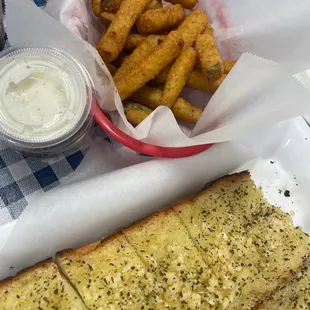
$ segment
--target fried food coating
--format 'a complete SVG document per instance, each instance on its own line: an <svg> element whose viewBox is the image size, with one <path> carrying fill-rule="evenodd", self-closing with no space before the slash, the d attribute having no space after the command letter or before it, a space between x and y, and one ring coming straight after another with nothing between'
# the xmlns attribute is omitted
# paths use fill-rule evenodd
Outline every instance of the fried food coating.
<svg viewBox="0 0 310 310"><path fill-rule="evenodd" d="M216 91L220 86L228 75L224 74L219 78L215 80L210 80L199 70L196 69L192 71L186 84L186 87L209 93L215 93Z"/></svg>
<svg viewBox="0 0 310 310"><path fill-rule="evenodd" d="M153 52L156 48L162 41L155 36L150 36L144 40L141 45L136 48L131 55L127 56L117 72L114 76L114 81L118 80L124 76L125 74L129 74L131 70L132 70L147 56Z"/></svg>
<svg viewBox="0 0 310 310"><path fill-rule="evenodd" d="M124 111L127 119L131 124L136 125L140 124L144 119L152 113L152 110L140 104L135 103L131 102L125 102L124 105Z"/></svg>
<svg viewBox="0 0 310 310"><path fill-rule="evenodd" d="M215 80L210 80L204 75L200 69L194 69L193 71L189 73L188 79L186 83L185 87L195 89L201 91L201 92L214 93L219 87L225 79L227 75L228 74L223 74L219 79ZM164 84L167 80L171 65L170 65L165 68L156 76L154 80L155 84Z"/></svg>
<svg viewBox="0 0 310 310"><path fill-rule="evenodd" d="M121 5L119 11L118 11L114 20L111 24L106 33L101 38L97 48L101 56L105 62L109 63L116 59L119 54L122 50L124 46L130 31L132 27L147 5L151 0L125 0Z"/></svg>
<svg viewBox="0 0 310 310"><path fill-rule="evenodd" d="M195 65L197 57L197 54L194 48L189 47L184 49L183 49L179 56L172 66L168 74L164 89L163 95L160 101L160 105L166 106L170 108L177 99L179 95L184 87L188 79L190 73L193 69Z"/></svg>
<svg viewBox="0 0 310 310"><path fill-rule="evenodd" d="M183 7L190 10L191 9L193 9L197 4L198 0L166 0L172 4L179 4Z"/></svg>
<svg viewBox="0 0 310 310"><path fill-rule="evenodd" d="M142 61L129 73L123 76L123 79L116 81L116 87L119 93L122 100L123 100L129 97L137 90L143 86L149 81L153 79L162 69L170 63L178 56L180 52L183 47L183 40L181 36L178 31L171 31L163 43L158 46L153 53L152 53Z"/></svg>
<svg viewBox="0 0 310 310"><path fill-rule="evenodd" d="M196 43L196 48L203 73L211 80L215 80L220 78L224 72L224 68L223 61L217 48L216 43L212 35L208 34L202 34L198 35Z"/></svg>
<svg viewBox="0 0 310 310"><path fill-rule="evenodd" d="M144 35L133 33L134 34L129 34L124 46L124 50L127 52L130 52L137 48L145 39L149 37L148 35ZM163 41L166 37L166 35L153 35L158 39L162 40Z"/></svg>
<svg viewBox="0 0 310 310"><path fill-rule="evenodd" d="M149 10L142 14L138 19L136 24L138 29L139 33L144 34L152 34L157 33L161 31L168 30L177 25L184 20L185 16L185 12L183 7L179 5L169 6L164 8Z"/></svg>
<svg viewBox="0 0 310 310"><path fill-rule="evenodd" d="M111 12L112 12L116 13L119 9L121 5L124 0L100 0L101 4L102 11ZM162 1L160 0L151 0L149 4L146 6L145 10L156 9L162 7Z"/></svg>
<svg viewBox="0 0 310 310"><path fill-rule="evenodd" d="M116 14L109 12L102 12L99 17L99 18L103 25L107 26L108 27L111 23L111 22L115 20L116 16Z"/></svg>
<svg viewBox="0 0 310 310"><path fill-rule="evenodd" d="M178 98L174 103L171 108L172 111L175 117L186 122L194 124L198 121L202 113L202 109L196 106L182 98ZM160 106L159 103L163 93L163 90L146 85L138 90L132 95L130 99L135 102L142 104L153 110Z"/></svg>
<svg viewBox="0 0 310 310"><path fill-rule="evenodd" d="M99 17L103 10L101 7L101 0L92 0L92 8L93 12L96 17Z"/></svg>
<svg viewBox="0 0 310 310"><path fill-rule="evenodd" d="M201 10L194 10L188 15L179 27L177 31L182 35L184 42L184 46L186 47L193 46L198 36L198 35L202 33L206 27L208 23L208 20L206 14Z"/></svg>

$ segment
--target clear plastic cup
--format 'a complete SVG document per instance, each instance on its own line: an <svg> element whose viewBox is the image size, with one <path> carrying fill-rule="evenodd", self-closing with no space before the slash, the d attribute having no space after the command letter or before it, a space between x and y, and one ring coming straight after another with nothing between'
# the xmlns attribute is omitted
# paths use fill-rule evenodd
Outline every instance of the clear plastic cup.
<svg viewBox="0 0 310 310"><path fill-rule="evenodd" d="M54 157L70 150L74 150L82 147L84 139L90 133L93 123L92 106L94 99L94 88L92 80L84 66L68 53L54 48L44 47L22 47L18 46L6 50L0 54L0 139L10 147L22 153L27 156Z"/></svg>

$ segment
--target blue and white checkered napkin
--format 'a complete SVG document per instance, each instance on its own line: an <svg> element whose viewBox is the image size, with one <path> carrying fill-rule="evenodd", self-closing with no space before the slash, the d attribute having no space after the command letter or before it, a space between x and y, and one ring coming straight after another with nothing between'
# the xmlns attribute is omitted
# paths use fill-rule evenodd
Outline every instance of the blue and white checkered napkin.
<svg viewBox="0 0 310 310"><path fill-rule="evenodd" d="M65 154L55 159L47 160L42 160L38 158L31 157L27 158L16 152L6 147L5 143L0 143L0 225L18 218L28 204L32 202L39 195L63 183L78 167L86 154L87 150L81 150L72 154ZM118 148L119 144L111 139L98 127L96 127L90 140L94 141L98 137L103 137L106 142L113 145L113 147Z"/></svg>

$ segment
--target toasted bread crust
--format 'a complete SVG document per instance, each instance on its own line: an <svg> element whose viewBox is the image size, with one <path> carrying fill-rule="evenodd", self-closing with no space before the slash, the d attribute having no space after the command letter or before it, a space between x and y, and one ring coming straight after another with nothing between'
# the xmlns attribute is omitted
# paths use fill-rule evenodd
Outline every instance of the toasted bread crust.
<svg viewBox="0 0 310 310"><path fill-rule="evenodd" d="M8 278L0 283L0 309L3 310L21 309L19 310L46 309L53 309L56 307L60 310L86 310L86 308L79 296L60 274L58 270L57 265L53 263L51 259L48 259L40 263L26 269L17 274L15 277Z"/></svg>
<svg viewBox="0 0 310 310"><path fill-rule="evenodd" d="M19 272L14 276L9 277L0 281L0 291L5 288L12 284L21 280L30 273L34 272L38 269L43 268L48 268L50 264L53 264L51 257L34 265L26 268L22 270Z"/></svg>

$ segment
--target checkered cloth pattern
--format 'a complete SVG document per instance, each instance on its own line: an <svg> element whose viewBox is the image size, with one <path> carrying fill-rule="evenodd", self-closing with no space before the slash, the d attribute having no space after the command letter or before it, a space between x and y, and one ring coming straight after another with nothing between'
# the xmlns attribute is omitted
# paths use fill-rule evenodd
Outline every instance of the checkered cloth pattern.
<svg viewBox="0 0 310 310"><path fill-rule="evenodd" d="M32 201L39 195L61 184L66 180L69 175L77 169L84 157L87 150L82 150L72 154L63 155L55 159L45 161L38 158L26 158L20 154L8 148L5 144L0 142L0 225L4 224L12 220L17 219L26 207ZM106 143L113 143L117 148L119 144L111 139L98 127L96 127L91 138L93 141L98 136L103 137ZM42 8L46 5L46 0L34 0L37 5Z"/></svg>
<svg viewBox="0 0 310 310"><path fill-rule="evenodd" d="M33 157L26 157L6 147L5 143L0 143L0 225L18 218L28 204L35 200L41 194L64 183L72 172L76 170L82 161L88 149L81 150L71 154L64 154L54 159L44 160ZM116 148L120 146L117 142L108 137L99 127L96 127L91 137L91 141L98 137L103 137L105 142L111 144Z"/></svg>

